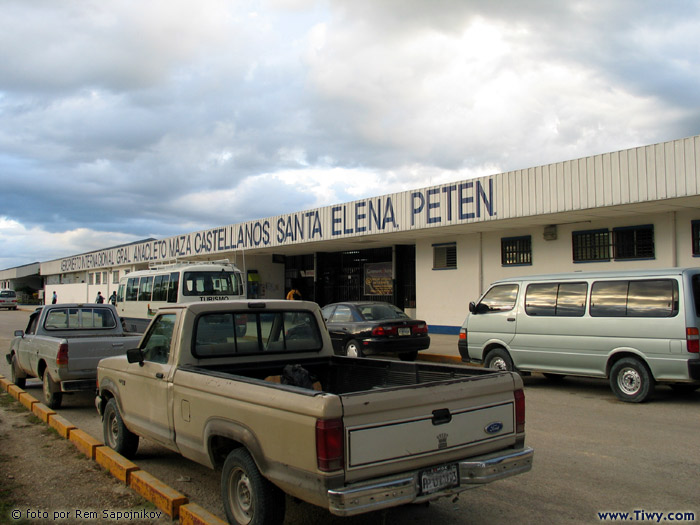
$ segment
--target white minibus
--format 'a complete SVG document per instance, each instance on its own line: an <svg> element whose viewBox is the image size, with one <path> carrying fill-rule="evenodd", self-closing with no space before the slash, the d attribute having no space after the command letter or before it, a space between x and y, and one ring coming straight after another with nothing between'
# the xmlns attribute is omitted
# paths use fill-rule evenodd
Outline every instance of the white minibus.
<svg viewBox="0 0 700 525"><path fill-rule="evenodd" d="M170 264L153 264L146 270L141 270L130 273L120 279L117 295L117 309L125 324L127 330L133 332L144 332L158 308L171 303L185 303L183 302L245 299L245 289L241 271L227 260L207 262L177 262Z"/></svg>
<svg viewBox="0 0 700 525"><path fill-rule="evenodd" d="M652 396L656 383L665 383L680 391L691 391L700 387L700 268L562 274L505 279L493 283L478 301L469 305L470 312L461 327L458 346L463 361L481 363L486 367L523 372L539 372L552 379L568 375L608 378L613 391L622 401L641 402Z"/></svg>

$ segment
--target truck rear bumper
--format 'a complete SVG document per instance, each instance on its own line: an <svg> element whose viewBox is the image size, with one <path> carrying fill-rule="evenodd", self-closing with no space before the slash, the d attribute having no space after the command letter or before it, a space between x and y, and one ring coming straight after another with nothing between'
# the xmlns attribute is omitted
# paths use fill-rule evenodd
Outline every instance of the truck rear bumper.
<svg viewBox="0 0 700 525"><path fill-rule="evenodd" d="M84 380L67 380L61 382L61 391L64 392L91 391L95 391L97 383L96 384L96 379L88 379Z"/></svg>
<svg viewBox="0 0 700 525"><path fill-rule="evenodd" d="M427 494L422 494L421 490L420 471L415 471L401 474L401 475L349 486L341 489L328 491L330 513L341 516L349 516L410 503L418 503L456 494L470 488L526 472L531 470L534 452L530 447L506 455L498 453L458 462L459 480L458 486Z"/></svg>

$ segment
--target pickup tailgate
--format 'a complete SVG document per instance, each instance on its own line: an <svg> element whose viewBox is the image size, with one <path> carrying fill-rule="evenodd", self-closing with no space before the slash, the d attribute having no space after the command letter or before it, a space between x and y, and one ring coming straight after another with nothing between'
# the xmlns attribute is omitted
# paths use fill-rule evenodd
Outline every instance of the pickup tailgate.
<svg viewBox="0 0 700 525"><path fill-rule="evenodd" d="M97 363L102 359L126 354L127 349L136 347L140 340L140 336L85 336L69 337L66 341L68 345L68 364L63 374L68 378L87 376L96 376Z"/></svg>
<svg viewBox="0 0 700 525"><path fill-rule="evenodd" d="M345 394L341 396L346 441L346 482L359 481L380 475L384 475L451 462L514 446L518 440L514 390L522 387L521 380L512 374L494 372L475 376Z"/></svg>

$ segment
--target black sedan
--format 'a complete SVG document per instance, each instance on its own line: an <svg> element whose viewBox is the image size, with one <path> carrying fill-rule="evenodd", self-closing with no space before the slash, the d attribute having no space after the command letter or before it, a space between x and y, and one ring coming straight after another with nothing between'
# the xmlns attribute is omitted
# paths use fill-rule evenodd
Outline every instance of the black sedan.
<svg viewBox="0 0 700 525"><path fill-rule="evenodd" d="M326 321L328 329L336 354L354 357L360 357L372 354L386 354L397 355L403 361L414 361L419 351L429 348L430 339L426 322L412 319L401 310L392 304L380 302L344 302L330 304L322 308L323 317Z"/></svg>

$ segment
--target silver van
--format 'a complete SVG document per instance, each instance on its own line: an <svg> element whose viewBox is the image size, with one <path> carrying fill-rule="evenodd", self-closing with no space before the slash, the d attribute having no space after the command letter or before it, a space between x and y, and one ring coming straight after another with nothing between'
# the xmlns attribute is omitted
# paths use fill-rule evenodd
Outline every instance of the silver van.
<svg viewBox="0 0 700 525"><path fill-rule="evenodd" d="M468 315L460 331L458 346L463 361L481 363L486 367L525 372L540 372L553 379L568 375L608 378L613 391L622 401L641 402L652 396L656 382L670 384L674 389L692 391L700 386L700 268L546 275L501 280L493 283L477 303L470 303Z"/></svg>
<svg viewBox="0 0 700 525"><path fill-rule="evenodd" d="M18 301L15 291L6 289L2 289L0 292L0 308L4 308L8 309L17 310Z"/></svg>

